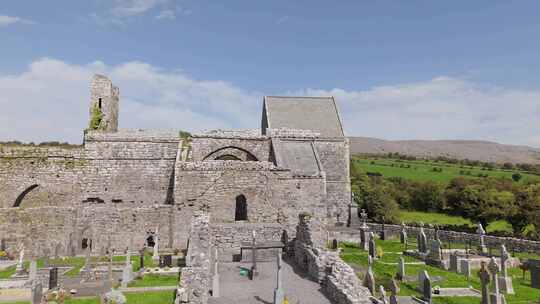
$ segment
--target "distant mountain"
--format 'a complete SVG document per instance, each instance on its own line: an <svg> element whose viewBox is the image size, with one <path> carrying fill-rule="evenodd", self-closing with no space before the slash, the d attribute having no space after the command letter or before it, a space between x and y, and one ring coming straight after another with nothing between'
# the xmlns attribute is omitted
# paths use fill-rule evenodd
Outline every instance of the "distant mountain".
<svg viewBox="0 0 540 304"><path fill-rule="evenodd" d="M485 141L459 140L406 140L392 141L363 137L349 137L351 154L366 153L397 153L421 157L432 158L440 156L461 159L479 160L485 162L491 162L502 163L506 162L519 163L540 164L540 149L524 146L508 145Z"/></svg>

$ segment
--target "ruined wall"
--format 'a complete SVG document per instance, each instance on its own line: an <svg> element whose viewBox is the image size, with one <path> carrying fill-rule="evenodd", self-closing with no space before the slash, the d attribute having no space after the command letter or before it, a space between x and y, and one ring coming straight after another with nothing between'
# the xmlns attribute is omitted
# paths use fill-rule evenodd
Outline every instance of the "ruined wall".
<svg viewBox="0 0 540 304"><path fill-rule="evenodd" d="M186 260L186 267L182 268L175 303L207 304L209 295L211 272L210 262L211 254L211 236L209 222L209 214L196 212L191 220L189 245Z"/></svg>
<svg viewBox="0 0 540 304"><path fill-rule="evenodd" d="M268 138L252 132L224 132L216 133L200 134L195 134L192 140L192 157L193 161L201 161L203 160L214 152L229 147L239 148L248 152L254 156L259 161L269 161L270 142Z"/></svg>
<svg viewBox="0 0 540 304"><path fill-rule="evenodd" d="M264 162L214 161L206 162L178 162L176 166L175 197L175 203L181 207L193 210L202 210L211 212L213 222L232 223L235 219L236 197L243 194L246 198L248 218L249 222L274 222L294 227L298 213L303 211L310 212L323 216L322 201L325 195L324 178L293 178L289 171L275 168L272 163Z"/></svg>
<svg viewBox="0 0 540 304"><path fill-rule="evenodd" d="M29 254L48 255L68 255L82 253L82 239L86 238L92 241L92 253L103 253L105 248L111 248L124 251L133 241L134 249L142 248L150 231L155 231L159 225L160 247L184 248L185 244L181 243L178 233L174 228L182 224L180 210L172 206L162 206L134 208L128 204L113 206L94 205L90 207L81 204L68 207L48 207L19 209L15 208L0 209L0 238L5 240L9 247L13 248L18 242L24 242Z"/></svg>
<svg viewBox="0 0 540 304"><path fill-rule="evenodd" d="M81 192L82 185L80 179L86 170L87 162L81 159L83 152L82 147L63 148L55 147L29 146L14 146L0 145L0 208L14 207L18 197L21 207L52 206L59 206L78 199ZM25 195L21 195L26 190L30 190Z"/></svg>
<svg viewBox="0 0 540 304"><path fill-rule="evenodd" d="M162 132L127 130L122 130L116 133L88 132L85 137L85 157L88 163L87 170L81 178L83 183L83 200L110 203L128 202L134 204L163 204L172 202L173 193L174 165L177 153L179 140L177 132Z"/></svg>
<svg viewBox="0 0 540 304"><path fill-rule="evenodd" d="M322 290L329 298L332 303L341 304L352 304L371 303L369 290L362 285L354 270L341 259L338 252L333 252L326 249L325 242L325 236L326 232L322 224L308 214L300 214L295 243L295 261L300 268L307 272L310 277L321 284Z"/></svg>

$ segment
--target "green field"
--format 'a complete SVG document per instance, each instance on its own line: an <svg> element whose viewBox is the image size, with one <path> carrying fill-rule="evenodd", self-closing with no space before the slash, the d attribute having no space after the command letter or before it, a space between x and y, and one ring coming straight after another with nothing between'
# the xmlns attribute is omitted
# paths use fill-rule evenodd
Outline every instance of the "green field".
<svg viewBox="0 0 540 304"><path fill-rule="evenodd" d="M374 262L373 270L375 276L376 286L383 285L388 292L392 277L397 273L397 265L390 265L386 263L397 263L401 256L400 252L404 249L403 245L397 240L388 240L386 241L376 240L377 247L381 247L384 253L382 257ZM406 265L406 276L417 276L421 270L426 269L431 277L440 277L442 281L434 282L432 286L449 287L467 287L471 285L478 290L480 286L479 280L476 276L476 271L473 271L473 275L468 282L465 276L430 266L422 265ZM530 287L530 277L528 274L524 280L520 268L509 268L509 275L512 276L515 295L506 295L507 304L536 303L540 298L540 290ZM343 260L355 268L359 277L363 279L367 265L367 252L359 249L356 244L343 243L339 245L342 249L341 256ZM439 304L451 304L455 303L466 304L476 304L480 302L480 298L458 297L436 297L433 302ZM404 282L400 284L400 295L404 296L409 295L421 296L416 289L418 282ZM404 256L406 262L417 262L419 261L411 257Z"/></svg>
<svg viewBox="0 0 540 304"><path fill-rule="evenodd" d="M423 160L416 160L412 161L406 160L379 158L354 156L352 158L352 165L357 166L364 172L380 173L384 177L399 177L416 181L435 181L444 183L448 183L452 179L460 176L468 178L479 178L479 175L486 175L492 177L502 177L511 179L513 174L519 172L522 176L521 183L529 180L536 181L540 181L540 176L528 173L510 170L494 169L490 170L479 167L475 167L458 165L448 163ZM441 173L433 169L438 170L442 169Z"/></svg>
<svg viewBox="0 0 540 304"><path fill-rule="evenodd" d="M454 225L458 226L463 225L467 225L470 227L474 227L477 225L468 219L458 216L449 215L440 213L428 212L414 211L400 210L398 215L399 219L399 222L410 223L416 223L423 222L424 224L443 225ZM503 220L498 220L500 221L495 221L489 224L486 229L488 233L496 231L501 231L512 232L512 227L507 221Z"/></svg>

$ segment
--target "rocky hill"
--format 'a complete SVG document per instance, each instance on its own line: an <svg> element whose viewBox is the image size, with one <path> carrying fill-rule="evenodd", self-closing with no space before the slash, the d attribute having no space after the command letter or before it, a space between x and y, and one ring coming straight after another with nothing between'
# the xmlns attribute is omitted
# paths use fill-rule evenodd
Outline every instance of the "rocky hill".
<svg viewBox="0 0 540 304"><path fill-rule="evenodd" d="M493 162L502 163L506 162L519 163L540 164L540 149L524 146L508 145L485 141L455 140L407 140L391 141L365 137L350 137L350 146L351 154L366 153L393 153L397 152L401 154L414 156L431 158L441 156L462 159L466 159L477 160L485 162Z"/></svg>

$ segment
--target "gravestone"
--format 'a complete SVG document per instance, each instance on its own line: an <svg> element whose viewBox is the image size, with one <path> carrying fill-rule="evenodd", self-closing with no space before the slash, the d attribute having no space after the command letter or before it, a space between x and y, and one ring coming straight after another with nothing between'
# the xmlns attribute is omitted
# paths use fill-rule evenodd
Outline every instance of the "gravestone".
<svg viewBox="0 0 540 304"><path fill-rule="evenodd" d="M500 294L499 284L498 277L499 270L499 266L496 261L495 257L492 257L488 266L488 269L492 277L491 277L493 284L493 289L491 294L490 295L490 304L505 304L506 302L504 296L505 295Z"/></svg>
<svg viewBox="0 0 540 304"><path fill-rule="evenodd" d="M154 241L153 254L153 258L154 260L158 260L159 258L159 238L160 240L159 233L159 227L160 226L156 227L156 231L154 237L155 235Z"/></svg>
<svg viewBox="0 0 540 304"><path fill-rule="evenodd" d="M383 304L388 304L388 299L386 293L386 292L383 285L380 285L379 288L380 302L378 303Z"/></svg>
<svg viewBox="0 0 540 304"><path fill-rule="evenodd" d="M114 289L104 295L103 300L103 304L126 304L127 302L126 298L122 292Z"/></svg>
<svg viewBox="0 0 540 304"><path fill-rule="evenodd" d="M381 230L379 236L380 239L382 240L386 240L386 232L384 220L384 216L383 218L382 221L383 219Z"/></svg>
<svg viewBox="0 0 540 304"><path fill-rule="evenodd" d="M486 262L482 260L480 269L478 272L478 277L480 278L481 286L481 304L490 304L489 297L489 292L490 274L486 266Z"/></svg>
<svg viewBox="0 0 540 304"><path fill-rule="evenodd" d="M32 282L37 280L37 273L38 269L37 267L37 263L35 259L32 259L29 266L29 280Z"/></svg>
<svg viewBox="0 0 540 304"><path fill-rule="evenodd" d="M0 251L4 251L5 252L7 248L6 247L6 243L4 239L0 239Z"/></svg>
<svg viewBox="0 0 540 304"><path fill-rule="evenodd" d="M477 233L479 237L479 243L478 250L480 254L486 255L488 254L488 250L485 244L485 235L486 233L481 223L478 223Z"/></svg>
<svg viewBox="0 0 540 304"><path fill-rule="evenodd" d="M168 268L172 267L172 255L170 254L160 255L159 268L170 267Z"/></svg>
<svg viewBox="0 0 540 304"><path fill-rule="evenodd" d="M540 288L540 260L529 259L528 261L530 266L531 280L531 286L534 288Z"/></svg>
<svg viewBox="0 0 540 304"><path fill-rule="evenodd" d="M461 267L458 253L457 251L453 251L450 255L450 271L458 273L460 273Z"/></svg>
<svg viewBox="0 0 540 304"><path fill-rule="evenodd" d="M16 271L15 276L25 276L26 274L26 272L23 265L23 261L25 253L25 248L23 243L20 243L18 247L19 253L19 257L18 261L16 265Z"/></svg>
<svg viewBox="0 0 540 304"><path fill-rule="evenodd" d="M43 293L43 289L42 282L39 280L37 280L32 282L31 293L32 304L40 304L42 303Z"/></svg>
<svg viewBox="0 0 540 304"><path fill-rule="evenodd" d="M58 285L58 268L56 267L54 267L49 270L49 289L53 289L57 287Z"/></svg>
<svg viewBox="0 0 540 304"><path fill-rule="evenodd" d="M369 231L369 227L366 222L367 220L367 214L363 208L361 211L360 217L362 218L362 224L360 228L360 249L363 250L369 250L369 235L370 235Z"/></svg>
<svg viewBox="0 0 540 304"><path fill-rule="evenodd" d="M133 273L130 250L128 249L125 261L125 264L122 273L122 280L121 285L123 288L127 287L129 282L133 280Z"/></svg>
<svg viewBox="0 0 540 304"><path fill-rule="evenodd" d="M333 250L337 250L338 246L338 242L337 239L333 239L332 242L331 249Z"/></svg>
<svg viewBox="0 0 540 304"><path fill-rule="evenodd" d="M407 242L407 238L408 238L405 224L403 221L401 225L400 237L400 241L402 244L406 244Z"/></svg>
<svg viewBox="0 0 540 304"><path fill-rule="evenodd" d="M418 250L420 253L424 253L424 255L427 251L427 238L424 230L424 226L423 223L420 223L420 230L417 236Z"/></svg>
<svg viewBox="0 0 540 304"><path fill-rule="evenodd" d="M368 268L365 275L363 282L363 286L367 288L373 296L375 293L375 280L374 275L372 269L372 259L369 255L368 257Z"/></svg>
<svg viewBox="0 0 540 304"><path fill-rule="evenodd" d="M401 281L404 280L404 279L406 275L405 262L403 257L400 257L398 264L398 270L396 276L397 279Z"/></svg>
<svg viewBox="0 0 540 304"><path fill-rule="evenodd" d="M398 304L398 294L400 290L399 287L398 282L397 284L396 280L392 279L390 287L391 294L390 299L390 304Z"/></svg>
<svg viewBox="0 0 540 304"><path fill-rule="evenodd" d="M140 250L139 262L140 268L138 269L143 269L145 265L144 260L145 253L145 249L144 248Z"/></svg>
<svg viewBox="0 0 540 304"><path fill-rule="evenodd" d="M471 266L472 268L471 262L470 260L465 258L466 259L460 259L460 273L466 276L466 277L470 277L471 275Z"/></svg>
<svg viewBox="0 0 540 304"><path fill-rule="evenodd" d="M376 260L377 256L377 250L373 232L370 232L369 237L370 235L369 244L369 256Z"/></svg>
<svg viewBox="0 0 540 304"><path fill-rule="evenodd" d="M431 303L432 299L432 285L431 280L428 273L424 269L424 273L423 278L424 276L423 285L423 291L422 289L423 300L427 302L427 303Z"/></svg>
<svg viewBox="0 0 540 304"><path fill-rule="evenodd" d="M500 278L499 276L499 285L501 292L508 294L514 294L512 278L508 276L507 264L510 257L510 256L504 244L502 244L501 247L501 271L502 273Z"/></svg>
<svg viewBox="0 0 540 304"><path fill-rule="evenodd" d="M252 280L258 275L257 264L257 249L256 238L256 234L255 230L252 230L252 265L250 271L250 279Z"/></svg>
<svg viewBox="0 0 540 304"><path fill-rule="evenodd" d="M212 280L212 297L220 297L220 286L219 267L219 261L218 250L216 247L215 251L214 260L214 274Z"/></svg>
<svg viewBox="0 0 540 304"><path fill-rule="evenodd" d="M282 262L281 255L279 252L277 255L277 273L276 278L277 282L276 284L276 288L274 291L274 304L282 304L284 300L284 292L282 284Z"/></svg>

